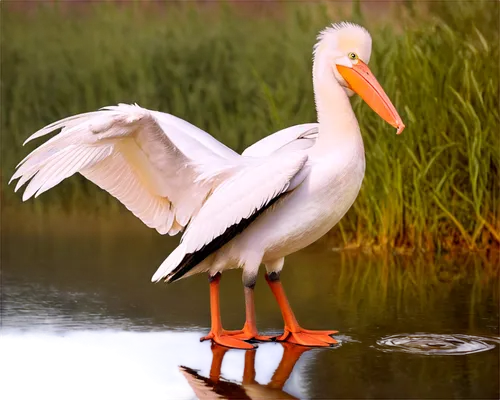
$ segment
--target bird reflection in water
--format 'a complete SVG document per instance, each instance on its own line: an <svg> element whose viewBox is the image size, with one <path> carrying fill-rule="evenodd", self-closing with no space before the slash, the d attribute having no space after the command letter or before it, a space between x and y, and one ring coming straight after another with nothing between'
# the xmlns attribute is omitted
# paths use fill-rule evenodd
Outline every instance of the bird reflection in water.
<svg viewBox="0 0 500 400"><path fill-rule="evenodd" d="M221 378L221 368L224 356L229 349L213 343L211 348L212 352L212 362L209 377L205 377L199 374L197 370L184 366L179 366L180 370L199 399L298 399L282 390L285 384L292 372L294 367L302 354L310 350L310 348L295 345L287 343L281 343L284 349L282 358L269 383L263 385L258 383L255 379L256 374L255 367L255 360L257 349L247 350L245 354L244 368L242 380L241 384Z"/></svg>

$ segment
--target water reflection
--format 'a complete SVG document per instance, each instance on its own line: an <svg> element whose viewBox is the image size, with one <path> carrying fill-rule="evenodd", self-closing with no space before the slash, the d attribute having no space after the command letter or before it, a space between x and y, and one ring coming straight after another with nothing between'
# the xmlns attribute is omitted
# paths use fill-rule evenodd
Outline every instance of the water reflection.
<svg viewBox="0 0 500 400"><path fill-rule="evenodd" d="M15 399L39 398L44 399L114 399L167 399L218 398L288 399L309 397L300 373L293 368L308 348L270 343L262 344L258 350L245 351L231 350L207 342L199 343L199 332L129 332L115 329L71 332L65 331L56 332L43 330L26 332L8 329L2 331L0 342L2 384L0 390L2 398ZM303 367L313 359L304 360Z"/></svg>
<svg viewBox="0 0 500 400"><path fill-rule="evenodd" d="M205 377L196 370L185 366L179 367L186 379L198 398L203 399L259 399L263 400L270 399L298 399L298 398L284 391L283 388L290 377L295 366L302 354L310 350L309 348L294 345L286 343L281 343L284 349L283 355L277 368L267 384L261 384L256 379L256 375L255 362L257 351L265 351L265 347L260 350L249 350L245 351L244 367L240 383L221 378L221 369L223 360L226 353L229 349L213 343L211 347L212 353L212 361L209 376Z"/></svg>

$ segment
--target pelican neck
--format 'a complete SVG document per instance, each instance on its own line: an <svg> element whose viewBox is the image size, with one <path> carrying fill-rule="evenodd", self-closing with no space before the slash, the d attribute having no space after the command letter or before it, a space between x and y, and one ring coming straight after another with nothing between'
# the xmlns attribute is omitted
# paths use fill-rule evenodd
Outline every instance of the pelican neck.
<svg viewBox="0 0 500 400"><path fill-rule="evenodd" d="M313 83L317 115L319 126L319 135L317 143L319 150L333 146L342 146L343 143L348 144L356 142L360 139L360 133L359 126L348 96L345 90L340 84L335 77L329 66L323 68L315 62L313 69Z"/></svg>

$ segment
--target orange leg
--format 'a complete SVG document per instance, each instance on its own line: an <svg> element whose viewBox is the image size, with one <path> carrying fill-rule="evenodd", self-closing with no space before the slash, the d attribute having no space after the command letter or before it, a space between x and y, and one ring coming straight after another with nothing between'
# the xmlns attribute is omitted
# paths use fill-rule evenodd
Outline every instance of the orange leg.
<svg viewBox="0 0 500 400"><path fill-rule="evenodd" d="M337 331L317 331L305 329L300 326L297 321L288 301L281 283L278 276L266 274L266 279L279 305L285 324L283 335L276 338L277 341L293 343L305 346L318 347L325 347L339 343L330 336L339 332Z"/></svg>
<svg viewBox="0 0 500 400"><path fill-rule="evenodd" d="M259 335L257 330L256 323L256 319L254 297L254 291L253 287L246 287L245 285L244 289L245 297L246 317L246 321L242 330L238 331L234 331L229 333L232 337L242 340L271 341L275 337Z"/></svg>
<svg viewBox="0 0 500 400"><path fill-rule="evenodd" d="M213 342L226 347L240 349L252 349L255 347L239 338L234 337L241 333L240 331L234 332L227 331L222 328L220 310L219 287L221 275L217 273L215 276L210 278L210 297L211 319L211 329L208 335L201 338L200 340L202 341L211 339Z"/></svg>

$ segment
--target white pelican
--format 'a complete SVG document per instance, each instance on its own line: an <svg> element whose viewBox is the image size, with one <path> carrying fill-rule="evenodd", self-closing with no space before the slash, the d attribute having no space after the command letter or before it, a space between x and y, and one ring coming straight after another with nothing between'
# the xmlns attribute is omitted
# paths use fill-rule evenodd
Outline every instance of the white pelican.
<svg viewBox="0 0 500 400"><path fill-rule="evenodd" d="M114 196L147 225L160 233L173 235L184 230L180 243L159 268L151 280L170 282L201 272L209 272L212 329L205 338L227 347L248 349L253 347L247 340L269 340L257 334L253 292L259 267L263 263L266 269L266 279L281 309L285 324L283 333L277 340L309 346L328 346L337 342L330 336L337 331L313 331L302 328L295 319L279 279L285 257L311 244L331 229L349 209L356 198L364 176L365 164L363 143L358 124L348 98L356 92L385 120L401 133L405 126L393 105L367 66L371 52L371 35L361 26L345 22L328 27L320 33L314 49L313 82L318 122L290 127L267 137L251 146L239 155L202 130L172 115L124 104L70 117L53 123L33 134L27 141L43 136L62 128L59 133L28 155L18 166L12 178L19 179L16 190L29 180L22 200L39 195L73 174L78 172ZM242 267L246 309L246 323L241 331L229 332L222 328L219 307L219 283L221 271Z"/></svg>

